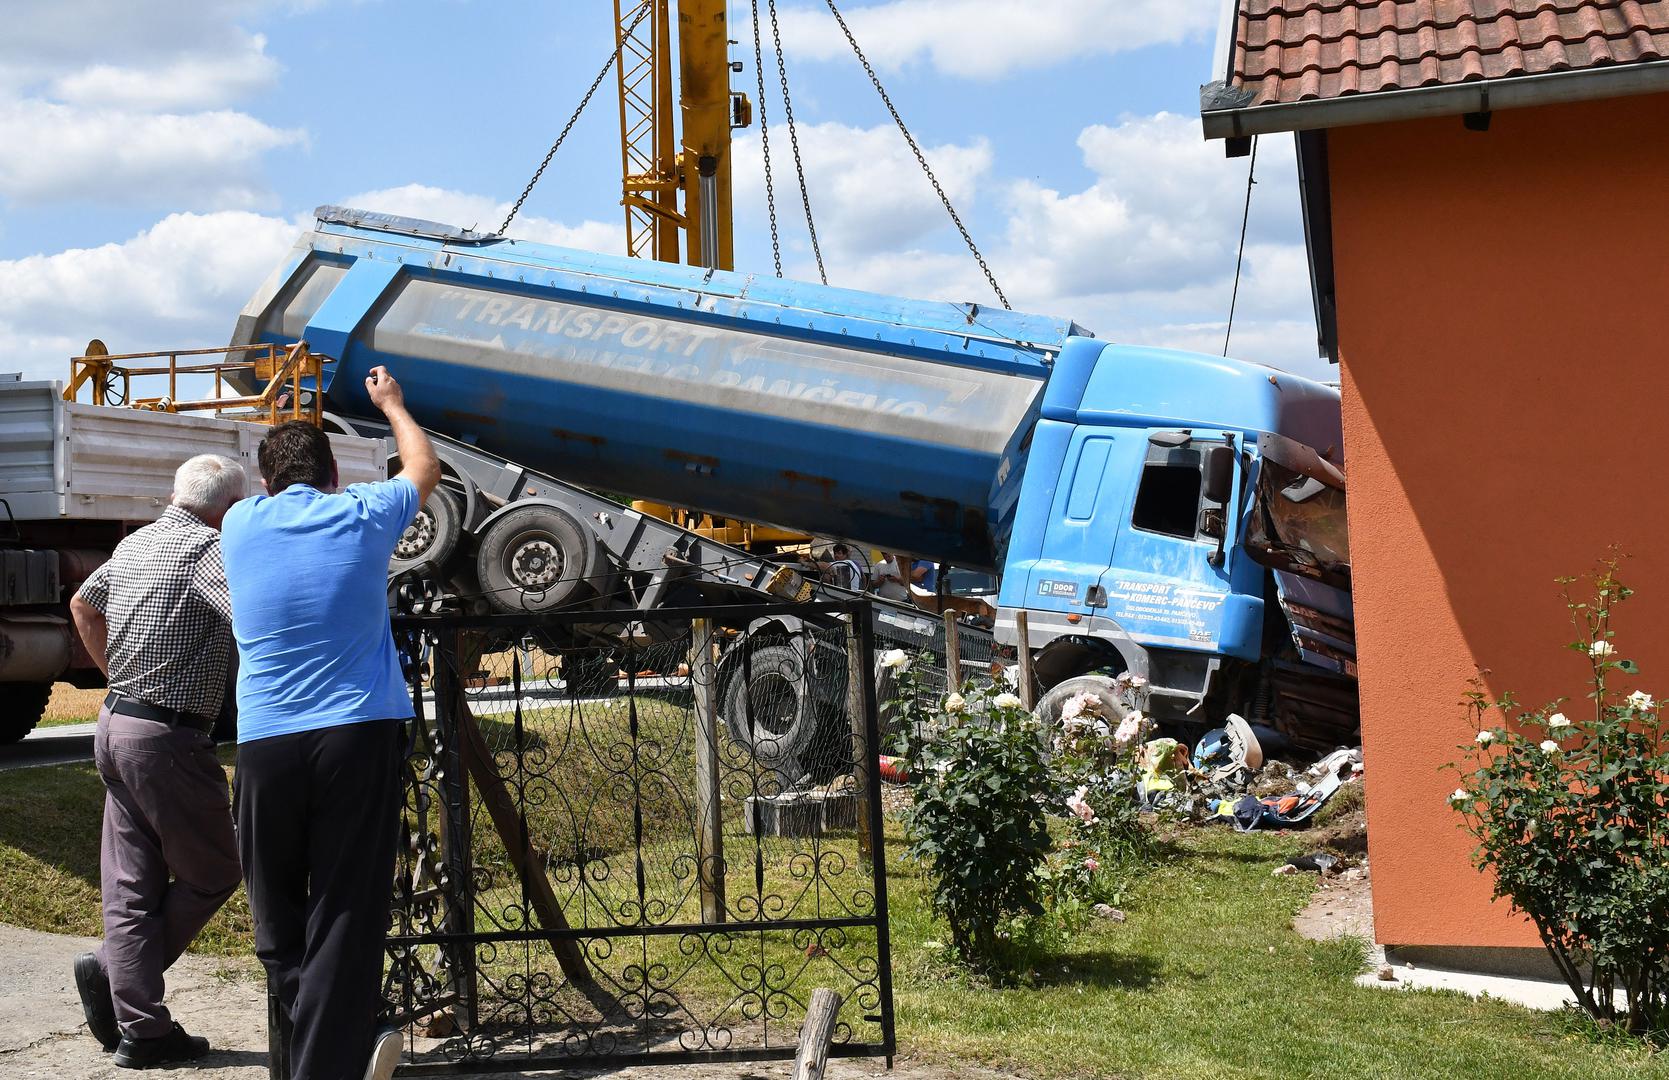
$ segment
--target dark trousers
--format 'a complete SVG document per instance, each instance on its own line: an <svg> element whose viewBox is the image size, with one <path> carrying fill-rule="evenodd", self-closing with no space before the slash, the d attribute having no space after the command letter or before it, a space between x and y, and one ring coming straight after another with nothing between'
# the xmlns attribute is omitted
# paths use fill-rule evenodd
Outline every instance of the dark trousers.
<svg viewBox="0 0 1669 1080"><path fill-rule="evenodd" d="M239 744L235 788L238 841L255 924L256 953L268 972L269 984L293 1024L288 1050L292 1080L359 1080L366 1067L382 1002L380 990L385 936L388 931L402 787L399 778L404 723L398 720L377 720L263 739Z"/></svg>
<svg viewBox="0 0 1669 1080"><path fill-rule="evenodd" d="M171 1030L172 1018L163 1003L164 974L236 888L239 870L224 772L208 735L199 731L102 711L95 730L94 759L106 791L101 838L100 872L105 936L97 956L110 981L114 1010L122 1033L133 1038L159 1037Z"/></svg>

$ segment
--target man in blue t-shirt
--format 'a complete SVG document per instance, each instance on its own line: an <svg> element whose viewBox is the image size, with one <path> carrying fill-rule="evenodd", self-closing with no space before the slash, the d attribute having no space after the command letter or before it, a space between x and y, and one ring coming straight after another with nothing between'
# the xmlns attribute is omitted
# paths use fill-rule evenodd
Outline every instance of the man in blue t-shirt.
<svg viewBox="0 0 1669 1080"><path fill-rule="evenodd" d="M221 545L238 654L239 741L234 796L239 851L255 923L256 949L287 1017L291 1080L387 1080L399 1058L400 1038L392 1028L377 1029L384 939L388 924L402 788L399 779L404 720L414 715L387 617L386 573L395 544L439 479L439 462L428 439L406 409L399 384L380 366L366 380L367 393L391 426L402 468L393 479L335 490L338 475L327 434L301 420L274 426L259 446L258 463L268 494L236 503L224 517Z"/></svg>

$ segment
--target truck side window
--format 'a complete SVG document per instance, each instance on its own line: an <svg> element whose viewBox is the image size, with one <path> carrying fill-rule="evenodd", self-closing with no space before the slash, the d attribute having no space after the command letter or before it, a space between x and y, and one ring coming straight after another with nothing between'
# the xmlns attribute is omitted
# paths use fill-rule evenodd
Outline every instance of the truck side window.
<svg viewBox="0 0 1669 1080"><path fill-rule="evenodd" d="M1199 466L1149 462L1145 465L1132 516L1132 523L1136 528L1189 539L1195 538L1199 512L1202 482Z"/></svg>

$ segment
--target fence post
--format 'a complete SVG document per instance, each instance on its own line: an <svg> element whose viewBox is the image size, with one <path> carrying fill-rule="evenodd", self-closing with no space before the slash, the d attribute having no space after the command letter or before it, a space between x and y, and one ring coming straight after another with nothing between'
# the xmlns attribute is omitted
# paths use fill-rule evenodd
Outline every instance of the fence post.
<svg viewBox="0 0 1669 1080"><path fill-rule="evenodd" d="M696 780L698 867L703 922L709 924L724 923L726 910L721 778L718 744L718 666L715 654L714 624L708 619L694 619L691 624L692 652L689 660L696 726Z"/></svg>
<svg viewBox="0 0 1669 1080"><path fill-rule="evenodd" d="M1017 639L1017 649L1019 668L1019 683L1018 692L1023 708L1030 712L1034 707L1034 683L1027 614L1026 610L1017 610L1015 615Z"/></svg>
<svg viewBox="0 0 1669 1080"><path fill-rule="evenodd" d="M958 612L948 609L942 613L945 632L946 686L947 693L959 690L962 680L960 650L960 640L958 626Z"/></svg>
<svg viewBox="0 0 1669 1080"><path fill-rule="evenodd" d="M866 712L865 681L871 678L871 665L864 653L857 623L857 619L869 617L869 611L854 609L851 613L846 633L847 669L848 673L846 703L852 739L852 761L859 805L857 814L859 851L867 859L873 854L870 818L865 810L874 794L870 786L879 782L879 777L871 774L869 763L873 750L868 743L868 718Z"/></svg>

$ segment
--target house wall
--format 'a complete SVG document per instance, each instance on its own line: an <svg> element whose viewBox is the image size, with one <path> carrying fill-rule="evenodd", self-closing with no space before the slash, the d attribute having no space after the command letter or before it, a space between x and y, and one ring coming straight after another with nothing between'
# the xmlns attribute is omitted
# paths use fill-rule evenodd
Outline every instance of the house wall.
<svg viewBox="0 0 1669 1080"><path fill-rule="evenodd" d="M1643 667L1636 685L1669 696L1669 492L1664 478L1669 386L1669 94L1494 113L1488 132L1467 131L1460 116L1333 130L1328 148L1375 918L1378 940L1393 945L1522 946L1538 944L1530 925L1490 899L1490 882L1469 865L1472 843L1445 802L1458 777L1441 769L1475 733L1458 705L1477 667L1488 668L1487 686L1533 704L1566 694L1581 704L1585 663L1561 646L1574 639L1554 578L1586 570L1614 543L1630 554L1623 577L1639 594L1617 613L1619 651Z"/></svg>

